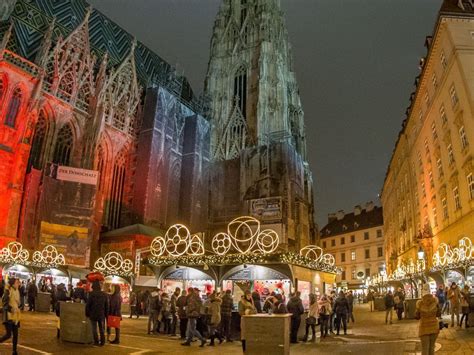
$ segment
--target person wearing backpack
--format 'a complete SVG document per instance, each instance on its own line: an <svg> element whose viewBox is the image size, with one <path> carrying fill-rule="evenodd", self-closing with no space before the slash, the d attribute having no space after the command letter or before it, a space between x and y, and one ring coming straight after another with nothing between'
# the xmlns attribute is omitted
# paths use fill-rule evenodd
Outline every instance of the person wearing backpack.
<svg viewBox="0 0 474 355"><path fill-rule="evenodd" d="M326 295L323 295L320 300L318 306L319 309L320 325L321 338L327 337L329 328L328 330L330 316L332 313L332 309L331 304L328 299Z"/></svg>

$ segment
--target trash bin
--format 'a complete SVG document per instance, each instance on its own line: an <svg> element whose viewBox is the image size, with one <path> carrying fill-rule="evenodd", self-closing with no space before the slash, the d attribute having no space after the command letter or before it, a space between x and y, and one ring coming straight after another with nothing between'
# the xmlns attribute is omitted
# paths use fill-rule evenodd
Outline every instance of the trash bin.
<svg viewBox="0 0 474 355"><path fill-rule="evenodd" d="M246 349L245 354L248 355L272 354L277 355L289 355L289 346L290 320L291 314L273 314L271 315L262 313L260 314L242 316L243 324L242 328L244 338L246 342Z"/></svg>
<svg viewBox="0 0 474 355"><path fill-rule="evenodd" d="M416 298L412 299L406 299L405 302L405 318L408 319L413 319L415 318L416 306L417 301L421 300L419 299L421 298Z"/></svg>

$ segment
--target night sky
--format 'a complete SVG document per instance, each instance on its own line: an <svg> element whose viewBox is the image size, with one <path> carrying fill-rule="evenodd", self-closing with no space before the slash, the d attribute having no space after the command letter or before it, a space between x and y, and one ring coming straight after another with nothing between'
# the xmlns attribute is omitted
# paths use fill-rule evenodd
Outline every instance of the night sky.
<svg viewBox="0 0 474 355"><path fill-rule="evenodd" d="M385 174L416 76L419 72L418 65L419 58L425 55L424 38L432 33L442 0L281 0L293 49L294 67L298 79L305 116L308 154L316 193L316 220L322 228L327 221L327 214L341 209L352 212L353 206L371 200L380 205L379 197ZM101 11L170 63L185 74L197 95L202 91L209 55L209 44L214 18L221 0L88 0L94 7Z"/></svg>

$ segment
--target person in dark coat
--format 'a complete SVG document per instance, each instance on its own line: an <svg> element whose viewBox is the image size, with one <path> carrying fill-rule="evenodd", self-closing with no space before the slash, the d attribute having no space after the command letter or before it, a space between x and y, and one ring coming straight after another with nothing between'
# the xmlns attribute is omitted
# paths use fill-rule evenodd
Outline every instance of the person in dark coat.
<svg viewBox="0 0 474 355"><path fill-rule="evenodd" d="M301 316L304 312L304 308L302 302L300 298L300 292L296 292L290 299L287 304L287 308L288 312L292 314L291 318L290 335L290 343L298 343L297 336L301 321Z"/></svg>
<svg viewBox="0 0 474 355"><path fill-rule="evenodd" d="M35 302L38 292L38 288L34 281L35 280L28 282L27 291L28 307L29 311L34 311L35 309Z"/></svg>
<svg viewBox="0 0 474 355"><path fill-rule="evenodd" d="M76 286L73 291L73 295L72 298L76 303L86 302L86 294L81 282L78 282Z"/></svg>
<svg viewBox="0 0 474 355"><path fill-rule="evenodd" d="M339 295L335 301L335 307L334 311L336 315L336 327L337 335L339 335L340 331L341 323L342 321L344 332L344 334L347 335L347 318L350 311L349 304L347 299L343 291L339 291Z"/></svg>
<svg viewBox="0 0 474 355"><path fill-rule="evenodd" d="M102 346L105 344L105 336L104 332L105 320L108 314L109 309L108 297L106 293L101 290L101 286L99 281L95 280L92 284L92 292L89 294L86 305L86 315L90 320L92 327L93 336L95 345ZM99 327L100 341L97 332L97 327Z"/></svg>
<svg viewBox="0 0 474 355"><path fill-rule="evenodd" d="M405 295L400 286L394 294L394 299L395 307L397 314L397 316L398 320L402 320L402 315L404 311L404 307Z"/></svg>
<svg viewBox="0 0 474 355"><path fill-rule="evenodd" d="M112 285L113 289L113 293L109 297L109 309L108 316L114 316L122 318L121 309L122 302L122 298L120 292L120 285ZM115 339L112 341L110 341L111 329L107 324L107 337L111 344L120 344L120 328L115 328Z"/></svg>
<svg viewBox="0 0 474 355"><path fill-rule="evenodd" d="M280 294L276 294L275 298L275 302L274 309L273 313L278 314L284 314L288 313L288 311L286 306L283 300L283 296Z"/></svg>
<svg viewBox="0 0 474 355"><path fill-rule="evenodd" d="M180 338L183 340L187 339L186 338L186 331L188 319L187 320L186 309L186 292L187 291L183 290L180 297L177 299L176 304L180 327L179 325L180 331Z"/></svg>
<svg viewBox="0 0 474 355"><path fill-rule="evenodd" d="M60 303L61 301L65 302L70 299L69 298L66 292L65 285L61 283L57 286L56 295L56 301L55 312L57 317L59 318L60 316ZM59 340L60 336L60 329L59 324L58 322L57 333L57 337Z"/></svg>
<svg viewBox="0 0 474 355"><path fill-rule="evenodd" d="M262 313L262 309L261 300L260 294L256 291L253 291L252 293L252 297L254 302L255 308L256 306L257 313Z"/></svg>
<svg viewBox="0 0 474 355"><path fill-rule="evenodd" d="M385 295L384 299L386 310L385 324L386 323L388 323L388 317L391 325L392 323L392 317L393 309L395 304L394 299L394 297L391 291L389 290L387 294Z"/></svg>
<svg viewBox="0 0 474 355"><path fill-rule="evenodd" d="M350 320L351 321L354 323L355 321L353 313L353 309L354 301L353 292L351 291L349 291L346 297L348 302L349 307L348 320L347 318L348 324Z"/></svg>

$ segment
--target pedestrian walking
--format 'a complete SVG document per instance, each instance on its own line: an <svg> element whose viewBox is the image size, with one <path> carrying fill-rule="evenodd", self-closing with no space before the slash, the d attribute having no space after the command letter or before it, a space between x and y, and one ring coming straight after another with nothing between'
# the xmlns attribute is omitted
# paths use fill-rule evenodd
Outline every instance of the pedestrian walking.
<svg viewBox="0 0 474 355"><path fill-rule="evenodd" d="M312 332L312 336L311 341L314 342L316 341L316 327L317 321L319 317L319 308L317 300L315 294L309 294L309 305L308 314L306 319L305 322L306 323L304 341L308 341L309 334L309 330L311 327Z"/></svg>
<svg viewBox="0 0 474 355"><path fill-rule="evenodd" d="M469 328L469 324L468 320L470 311L470 297L469 286L467 285L466 284L461 292L461 301L460 305L461 307L462 315L460 323L460 327L462 328L462 325L465 318L465 329Z"/></svg>
<svg viewBox="0 0 474 355"><path fill-rule="evenodd" d="M120 322L122 319L121 308L122 302L122 298L120 292L120 286L116 284L112 286L112 293L109 297L109 310L107 318L107 340L112 344L120 344ZM112 326L115 330L115 337L113 341L110 340Z"/></svg>
<svg viewBox="0 0 474 355"><path fill-rule="evenodd" d="M220 345L224 339L222 335L219 331L219 328L221 320L221 307L222 301L215 292L210 295L210 302L208 312L210 316L209 327L209 335L210 341L209 346L215 346L215 338L218 338Z"/></svg>
<svg viewBox="0 0 474 355"><path fill-rule="evenodd" d="M179 319L180 337L183 340L187 339L186 338L186 333L187 323L188 321L185 308L186 306L186 292L187 291L183 290L177 300L176 303L177 310L177 314Z"/></svg>
<svg viewBox="0 0 474 355"><path fill-rule="evenodd" d="M246 290L240 301L238 306L239 310L239 314L241 317L240 327L241 329L241 336L242 348L245 353L246 349L246 343L245 336L246 338L245 329L245 318L242 316L247 315L256 314L257 312L255 305L254 305L250 290Z"/></svg>
<svg viewBox="0 0 474 355"><path fill-rule="evenodd" d="M221 314L221 335L226 338L226 342L232 342L231 335L231 320L232 318L233 300L230 288L225 291L223 298L222 296L222 301L220 310Z"/></svg>
<svg viewBox="0 0 474 355"><path fill-rule="evenodd" d="M290 296L290 300L288 301L287 306L288 312L292 314L291 318L290 331L290 343L298 343L297 335L301 322L301 316L304 312L304 308L302 302L300 298L300 292L297 291L296 293Z"/></svg>
<svg viewBox="0 0 474 355"><path fill-rule="evenodd" d="M135 292L133 291L132 291L129 296L130 313L129 318L132 318L133 315L136 315L138 320L139 316L137 312L137 296Z"/></svg>
<svg viewBox="0 0 474 355"><path fill-rule="evenodd" d="M27 288L28 310L32 312L33 311L35 310L35 302L38 292L38 288L33 279L32 281L30 281L27 287Z"/></svg>
<svg viewBox="0 0 474 355"><path fill-rule="evenodd" d="M331 291L331 293L328 300L330 301L331 305L332 312L329 319L329 329L332 334L334 334L335 324L335 316L336 318L335 309L336 293L335 291Z"/></svg>
<svg viewBox="0 0 474 355"><path fill-rule="evenodd" d="M371 312L375 311L374 310L374 298L375 300L374 293L371 291L369 291L367 296L367 300L369 304L370 313Z"/></svg>
<svg viewBox="0 0 474 355"><path fill-rule="evenodd" d="M176 333L178 321L177 308L177 300L179 297L181 293L181 289L178 287L176 287L174 292L171 297L170 302L170 310L172 318L171 322L171 328L170 335L175 337Z"/></svg>
<svg viewBox="0 0 474 355"><path fill-rule="evenodd" d="M436 292L436 296L438 300L438 303L443 313L445 309L446 298L446 294L444 289L444 285L442 284L440 284Z"/></svg>
<svg viewBox="0 0 474 355"><path fill-rule="evenodd" d="M6 332L0 339L1 344L12 337L12 354L17 355L18 335L18 330L20 326L20 318L21 314L20 309L20 296L19 291L20 283L18 279L12 277L8 279L8 283L4 290L2 300L3 322Z"/></svg>
<svg viewBox="0 0 474 355"><path fill-rule="evenodd" d="M399 287L395 293L394 296L394 307L396 311L397 315L397 318L399 321L402 320L402 315L404 311L404 307L405 295L401 288Z"/></svg>
<svg viewBox="0 0 474 355"><path fill-rule="evenodd" d="M385 308L386 308L385 321L386 325L388 321L392 324L392 319L393 309L395 304L394 301L394 297L391 290L389 290L385 296L384 298Z"/></svg>
<svg viewBox="0 0 474 355"><path fill-rule="evenodd" d="M24 281L21 281L20 288L19 287L20 299L20 310L24 310L25 301L26 293L26 287Z"/></svg>
<svg viewBox="0 0 474 355"><path fill-rule="evenodd" d="M161 302L159 293L159 289L155 289L157 290L152 291L148 300L148 317L147 334L154 334L159 332L160 324L159 319L159 315L161 311Z"/></svg>
<svg viewBox="0 0 474 355"><path fill-rule="evenodd" d="M417 302L415 318L419 320L419 334L422 346L422 355L434 355L435 342L439 332L439 323L437 317L441 315L441 310L439 307L437 298L430 294L429 284L424 284L422 291L422 298Z"/></svg>
<svg viewBox="0 0 474 355"><path fill-rule="evenodd" d="M341 325L342 322L344 333L344 335L347 335L347 320L349 312L349 304L347 299L343 291L340 291L338 297L335 302L335 309L334 309L336 316L336 327L337 335L341 334L340 333L340 329Z"/></svg>
<svg viewBox="0 0 474 355"><path fill-rule="evenodd" d="M323 295L320 300L318 305L319 309L320 323L320 328L321 338L327 337L328 333L328 324L330 317L330 316L333 312L332 308L331 303L326 295Z"/></svg>
<svg viewBox="0 0 474 355"><path fill-rule="evenodd" d="M186 298L186 312L188 320L186 336L186 341L180 345L190 346L193 339L193 337L197 337L201 342L200 347L203 347L206 343L206 341L199 331L197 331L196 327L197 323L197 319L200 315L200 310L202 303L198 293L192 288L188 288L188 294Z"/></svg>
<svg viewBox="0 0 474 355"><path fill-rule="evenodd" d="M90 320L92 328L93 337L94 341L94 345L99 346L105 345L105 335L104 331L105 325L105 320L108 314L108 310L109 306L108 301L108 297L105 292L102 291L100 283L97 279L92 282L92 291L89 293L86 305L86 315ZM100 340L96 331L99 330Z"/></svg>
<svg viewBox="0 0 474 355"><path fill-rule="evenodd" d="M353 324L355 321L353 313L354 299L352 290L348 292L347 299L349 307L349 310L347 322L349 323L350 319L351 320Z"/></svg>
<svg viewBox="0 0 474 355"><path fill-rule="evenodd" d="M457 323L458 327L460 325L459 318L461 298L461 293L459 288L455 282L452 282L451 286L449 289L448 294L448 298L450 302L451 310L451 327L454 327L454 319L456 315Z"/></svg>

